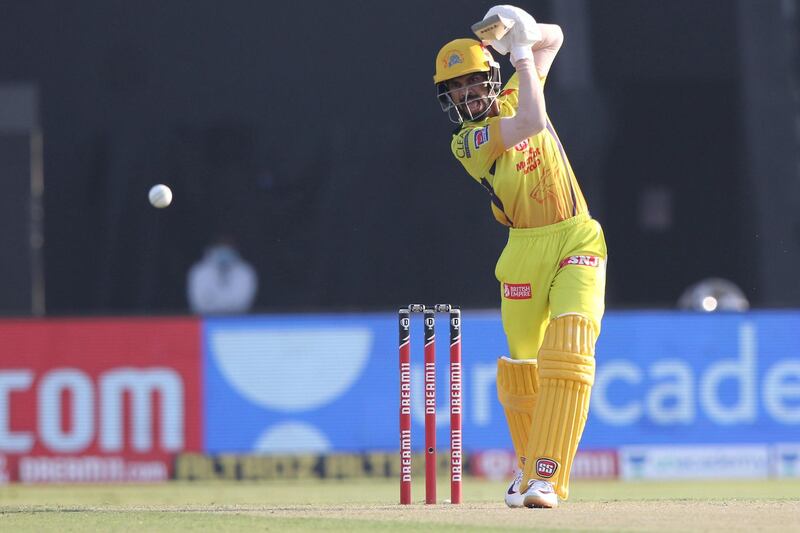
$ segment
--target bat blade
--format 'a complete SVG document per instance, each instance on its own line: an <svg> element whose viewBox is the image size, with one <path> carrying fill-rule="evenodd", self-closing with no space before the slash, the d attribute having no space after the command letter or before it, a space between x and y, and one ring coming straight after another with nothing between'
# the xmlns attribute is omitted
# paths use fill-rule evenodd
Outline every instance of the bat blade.
<svg viewBox="0 0 800 533"><path fill-rule="evenodd" d="M471 30L480 40L485 41L500 40L511 28L514 24L514 20L495 14L472 25Z"/></svg>

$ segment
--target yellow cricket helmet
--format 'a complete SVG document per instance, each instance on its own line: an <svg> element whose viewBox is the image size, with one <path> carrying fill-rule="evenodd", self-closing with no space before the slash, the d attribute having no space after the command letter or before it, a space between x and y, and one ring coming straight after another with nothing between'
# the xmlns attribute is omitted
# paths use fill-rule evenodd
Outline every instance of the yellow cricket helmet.
<svg viewBox="0 0 800 533"><path fill-rule="evenodd" d="M489 50L478 41L473 39L462 38L451 41L443 46L437 55L436 62L436 71L433 79L435 84L473 72L490 72L493 67L499 68L499 64L495 62Z"/></svg>
<svg viewBox="0 0 800 533"><path fill-rule="evenodd" d="M443 46L438 53L436 59L436 68L433 80L437 87L437 96L443 111L445 111L452 122L457 123L481 119L489 112L500 93L501 86L499 65L494 59L489 50L478 41L473 39L462 38L451 41ZM454 101L453 96L447 85L447 81L457 77L478 72L486 72L486 78L484 82L467 87L467 91L457 97L459 101ZM474 115L469 109L468 103L475 100L485 100L484 110ZM480 95L474 86L483 85L488 89L486 94ZM468 92L472 89L473 93Z"/></svg>

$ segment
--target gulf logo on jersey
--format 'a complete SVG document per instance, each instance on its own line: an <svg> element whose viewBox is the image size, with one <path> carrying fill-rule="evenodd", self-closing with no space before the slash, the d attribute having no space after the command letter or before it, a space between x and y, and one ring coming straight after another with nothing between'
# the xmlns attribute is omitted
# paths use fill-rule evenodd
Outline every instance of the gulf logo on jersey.
<svg viewBox="0 0 800 533"><path fill-rule="evenodd" d="M514 300L530 299L532 296L532 292L531 285L528 283L521 284L503 283L504 298Z"/></svg>
<svg viewBox="0 0 800 533"><path fill-rule="evenodd" d="M577 255L575 256L570 256L562 260L559 266L564 267L570 265L576 265L583 266L596 267L600 266L601 259L597 256L583 255Z"/></svg>
<svg viewBox="0 0 800 533"><path fill-rule="evenodd" d="M487 143L489 140L489 126L475 130L474 135L474 140L475 148L479 149L481 145Z"/></svg>

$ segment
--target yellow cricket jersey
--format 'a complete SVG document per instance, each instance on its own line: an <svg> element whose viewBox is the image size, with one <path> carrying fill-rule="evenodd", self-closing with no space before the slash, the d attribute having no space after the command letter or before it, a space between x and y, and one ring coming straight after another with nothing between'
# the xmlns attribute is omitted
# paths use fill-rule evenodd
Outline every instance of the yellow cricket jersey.
<svg viewBox="0 0 800 533"><path fill-rule="evenodd" d="M479 121L465 123L453 137L451 145L452 152L471 176L488 190L492 200L492 210L495 217L502 224L516 228L531 228L550 225L587 212L588 208L561 143L549 119L544 130L513 147L505 151L501 138L499 123L501 119L515 115L518 104L518 78L515 72L498 98L500 115Z"/></svg>

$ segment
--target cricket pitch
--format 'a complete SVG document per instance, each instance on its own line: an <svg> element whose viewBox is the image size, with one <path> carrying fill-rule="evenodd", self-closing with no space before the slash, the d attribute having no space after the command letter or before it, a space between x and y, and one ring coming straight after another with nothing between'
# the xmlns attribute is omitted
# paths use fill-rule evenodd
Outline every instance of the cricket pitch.
<svg viewBox="0 0 800 533"><path fill-rule="evenodd" d="M229 531L261 530L284 531L404 531L421 530L446 531L503 531L535 528L539 531L789 531L796 527L800 509L800 480L741 481L634 482L574 482L572 488L573 497L556 510L507 509L501 501L505 483L467 479L464 484L464 504L427 506L421 503L401 507L397 502L400 487L394 479L345 481L288 481L269 483L191 483L175 482L159 485L6 486L0 489L0 529L19 531L120 531L134 529L152 531L183 531L190 529ZM413 491L414 502L422 501L422 488L418 482ZM447 496L447 484L439 486L440 499Z"/></svg>

